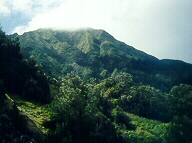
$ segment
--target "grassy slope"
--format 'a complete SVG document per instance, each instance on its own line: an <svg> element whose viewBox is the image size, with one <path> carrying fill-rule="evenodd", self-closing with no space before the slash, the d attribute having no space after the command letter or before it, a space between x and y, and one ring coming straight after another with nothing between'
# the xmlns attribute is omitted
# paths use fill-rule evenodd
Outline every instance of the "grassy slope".
<svg viewBox="0 0 192 143"><path fill-rule="evenodd" d="M166 133L166 128L168 127L169 123L162 123L159 121L149 119L141 117L138 116L133 114L127 113L127 114L131 119L132 121L130 122L136 126L136 130L132 131L127 131L123 133L133 137L133 140L130 142L135 142L137 139L137 142L143 142L147 143L156 142L162 142L164 137L165 131ZM140 138L134 138L134 136L136 137L136 136Z"/></svg>
<svg viewBox="0 0 192 143"><path fill-rule="evenodd" d="M45 105L41 105L34 102L30 102L25 100L19 96L18 95L14 95L8 94L10 95L6 95L8 96L15 102L17 107L19 110L20 111L26 115L32 120L33 120L36 125L40 128L43 133L43 134L47 134L49 130L50 129L45 128L43 124L45 121L49 121L50 120L50 116L51 114L48 109L48 105L47 104Z"/></svg>
<svg viewBox="0 0 192 143"><path fill-rule="evenodd" d="M115 125L121 133L125 138L129 138L128 142L141 142L150 143L159 141L160 143L163 139L164 133L166 132L166 128L167 128L169 124L167 123L162 123L158 121L152 120L146 118L140 117L136 115L129 113L126 114L131 118L131 123L135 126L135 130L124 130L119 128L118 125ZM43 134L47 134L49 131L49 129L45 128L43 124L45 121L49 121L50 119L51 112L49 112L48 107L48 105L41 105L34 102L31 102L27 101L16 95L9 95L9 96L12 100L16 102L17 108L23 113L33 120L36 125L40 128L43 133ZM130 139L131 137L131 141Z"/></svg>

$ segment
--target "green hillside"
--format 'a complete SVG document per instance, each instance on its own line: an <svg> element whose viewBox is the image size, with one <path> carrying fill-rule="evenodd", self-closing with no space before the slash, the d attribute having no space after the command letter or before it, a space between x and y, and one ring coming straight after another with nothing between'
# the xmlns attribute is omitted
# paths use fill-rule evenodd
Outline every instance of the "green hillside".
<svg viewBox="0 0 192 143"><path fill-rule="evenodd" d="M0 142L7 142L5 143L11 142L18 143L35 142L33 138L36 140L41 141L43 136L42 137L42 132L32 119L24 111L24 105L31 105L27 104L27 100L30 104L31 102L38 103L40 107L40 105L50 103L51 101L50 91L47 77L44 74L40 68L36 64L35 60L30 60L24 59L21 53L18 38L12 40L6 37L5 33L0 29Z"/></svg>
<svg viewBox="0 0 192 143"><path fill-rule="evenodd" d="M159 60L155 58L114 39L110 34L102 30L95 30L91 29L76 31L57 31L46 29L39 29L39 30L26 33L20 36L16 34L8 36L0 29L0 137L0 141L7 143L25 143L27 142L38 143L128 143L192 143L192 111L191 64L173 60Z"/></svg>
<svg viewBox="0 0 192 143"><path fill-rule="evenodd" d="M82 30L74 31L60 31L48 29L41 29L34 31L25 33L19 36L21 44L21 50L26 58L34 58L37 62L42 67L45 72L51 74L55 77L61 77L72 71L87 80L92 77L99 79L104 79L108 77L113 73L126 72L132 74L136 83L140 83L152 86L167 92L175 85L179 85L181 83L192 84L191 77L192 79L192 65L185 63L181 61L167 60L159 60L154 57L136 49L124 43L117 40L107 32L103 30L86 29Z"/></svg>

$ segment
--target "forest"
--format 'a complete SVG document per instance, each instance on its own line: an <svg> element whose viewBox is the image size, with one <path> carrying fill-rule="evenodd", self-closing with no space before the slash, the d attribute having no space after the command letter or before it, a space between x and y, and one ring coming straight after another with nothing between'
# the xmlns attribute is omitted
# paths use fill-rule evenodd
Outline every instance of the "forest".
<svg viewBox="0 0 192 143"><path fill-rule="evenodd" d="M159 62L154 58L148 58L144 53L138 53L134 55L140 55L143 59L138 61L136 57L130 59L130 64L124 65L122 58L121 63L125 67L129 66L130 69L125 70L119 67L119 71L117 67L113 68L116 63L108 64L112 61L110 55L100 57L100 59L96 57L91 57L97 62L106 58L103 63L100 62L101 67L94 69L95 63L86 60L86 64L77 62L79 65L87 67L90 66L92 70L103 73L96 76L90 76L95 73L83 74L86 71L81 68L75 71L73 66L69 71L70 62L62 63L68 65L62 69L66 69L61 73L47 70L51 65L45 65L41 60L41 64L38 60L37 52L33 51L31 56L26 50L20 50L26 48L32 52L33 43L30 47L21 47L22 44L18 35L11 36L7 36L1 27L0 34L0 129L0 141L7 143L25 143L29 142L36 143L51 143L55 142L62 143L155 143L192 143L192 90L190 69L192 65L179 61L175 68L170 60L165 60L160 62L166 66L162 66L162 72L157 74L161 69L156 69L154 62ZM186 73L179 78L180 70L178 72L173 70L181 67L186 67ZM145 65L138 67L139 64L147 64L145 58L150 60L151 69L144 69ZM172 65L171 70L165 75L168 65ZM110 44L107 43L103 48L109 48ZM140 82L145 80L145 75L148 79L148 82ZM132 49L132 57L135 51ZM117 61L118 57L112 57ZM104 75L106 69L108 73ZM81 54L74 53L78 56ZM93 39L98 43L97 39ZM110 62L105 64L106 61Z"/></svg>

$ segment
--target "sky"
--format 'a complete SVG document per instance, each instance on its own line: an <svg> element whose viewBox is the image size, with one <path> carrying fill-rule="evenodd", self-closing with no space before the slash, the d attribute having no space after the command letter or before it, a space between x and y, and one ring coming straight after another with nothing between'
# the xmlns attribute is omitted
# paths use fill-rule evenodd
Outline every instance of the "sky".
<svg viewBox="0 0 192 143"><path fill-rule="evenodd" d="M73 29L90 27L96 29L103 29L119 40L125 43L160 59L175 59L184 61L192 64L192 39L191 41L192 33L192 1L188 0L114 0L0 0L0 23L4 31L8 34L18 33L19 34L41 28L69 29Z"/></svg>

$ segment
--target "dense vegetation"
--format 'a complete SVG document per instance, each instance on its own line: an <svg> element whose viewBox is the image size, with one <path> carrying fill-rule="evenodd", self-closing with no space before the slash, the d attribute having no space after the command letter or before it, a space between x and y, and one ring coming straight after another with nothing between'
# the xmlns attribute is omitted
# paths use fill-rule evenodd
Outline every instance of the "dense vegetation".
<svg viewBox="0 0 192 143"><path fill-rule="evenodd" d="M50 93L49 86L47 78L42 71L40 67L37 66L35 60L28 60L24 59L20 51L19 41L18 37L13 40L9 39L0 28L0 135L0 142L20 142L25 143L33 140L24 132L22 133L20 132L25 125L23 121L20 117L20 115L15 107L15 102L12 106L7 102L5 94L6 93L17 95L29 101L34 101L40 103L50 103Z"/></svg>
<svg viewBox="0 0 192 143"><path fill-rule="evenodd" d="M68 73L72 71L74 72L82 78L88 80L92 77L102 80L108 77L110 77L113 72L124 72L129 73L133 75L134 82L152 86L156 88L164 91L169 92L172 87L181 83L186 84L192 84L191 77L192 79L192 65L185 63L181 61L171 60L160 60L154 57L136 49L124 43L117 40L104 30L87 29L75 31L59 31L48 29L41 29L25 33L19 36L21 44L21 50L25 58L29 59L30 57L36 59L37 63L42 66L42 69L48 74L50 74L56 78L60 77L61 78ZM16 33L12 37L18 36Z"/></svg>
<svg viewBox="0 0 192 143"><path fill-rule="evenodd" d="M16 37L13 41L8 38L7 38L4 32L0 31L0 46L1 44L0 53L0 79L7 91L17 94L27 99L34 100L44 103L48 101L49 91L49 87L46 76L45 76L40 67L38 67L38 66L34 60L28 60L24 59L22 54L21 54L18 37Z"/></svg>
<svg viewBox="0 0 192 143"><path fill-rule="evenodd" d="M174 86L169 94L163 93L161 91L149 86L141 85L135 85L130 74L124 73L119 73L118 75L110 77L97 84L92 81L89 83L84 82L80 77L73 74L68 75L62 79L62 85L57 89L57 94L51 105L52 118L51 122L46 124L53 130L50 133L50 138L51 142L107 142L140 142L159 143L164 142L168 143L175 142L191 142L191 134L190 130L192 126L191 115L192 86L188 85ZM149 125L142 131L138 132L138 124L133 124L130 113L143 117L160 121L150 123L151 120L146 121ZM145 121L141 119L140 125ZM63 138L59 137L63 136Z"/></svg>
<svg viewBox="0 0 192 143"><path fill-rule="evenodd" d="M145 53L134 51L133 47L129 49L135 57L130 59L140 58L145 62L131 62L131 59L124 67L129 66L134 63L130 68L129 73L125 69L114 66L119 63L112 63L116 60L120 58L111 57L103 50L107 57L93 57L87 61L87 68L92 68L92 74L84 74L89 73L80 61L87 58L82 58L80 52L75 54L81 58L76 60L76 64L70 69L71 64L64 62L67 66L61 68L65 69L66 74L54 74L60 70L57 62L59 57L55 55L55 64L51 64L53 60L47 60L47 65L42 61L43 68L47 74L41 70L40 62L29 58L34 56L38 60L37 54L43 56L41 49L38 53L30 55L30 52L22 51L28 59L25 59L21 53L18 38L14 36L14 40L7 38L2 30L0 32L0 86L0 141L23 143L28 141L35 142L32 138L35 138L39 142L51 143L56 142L61 143L65 142L70 143L101 143L105 142L110 143L138 143L142 142L147 143L188 143L192 142L192 111L192 85L180 84L178 86L171 86L179 83L191 83L189 70L191 69L191 65L176 60L176 67L173 60L165 60L159 61L153 57L148 57ZM31 119L38 123L39 129L42 132L40 140L25 130L20 127L25 126L23 119L19 117L17 112L23 112ZM105 32L97 31L96 35L100 35L100 39L92 37L94 42L92 46L97 49L100 41L104 49L109 48L112 44L107 43L106 40L114 40L114 38ZM8 107L5 101L6 95L9 94L14 101L12 114L14 114L16 121L9 119L13 116L6 112ZM172 83L166 89L172 88L168 93L161 90L140 82L140 81L148 79L147 83L153 80L158 80L152 84L163 83L157 87L161 87L166 88L166 85ZM57 33L57 39L62 40L67 38L65 34ZM101 69L93 68L103 58ZM71 41L74 45L83 42L75 40ZM49 73L48 67L54 68L53 74ZM176 77L172 80L175 75L186 73L181 77ZM28 49L36 47L34 42ZM144 69L148 67L146 61L149 61L150 69ZM159 65L155 67L154 59ZM74 34L72 35L78 39L78 35ZM89 49L83 48L84 53ZM97 71L100 75L95 77L90 75L98 75ZM126 48L121 47L125 53ZM179 70L180 67L187 72ZM44 55L47 59L49 59L49 56ZM70 47L72 51L76 48ZM120 60L121 65L125 63ZM35 32L32 34L39 36ZM112 51L116 49L112 46ZM159 66L161 62L164 66ZM143 79L138 81L139 77ZM29 50L33 53L33 49ZM52 40L47 38L47 41ZM97 45L94 45L96 41ZM81 68L78 68L80 64Z"/></svg>

